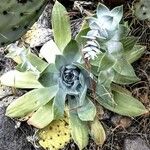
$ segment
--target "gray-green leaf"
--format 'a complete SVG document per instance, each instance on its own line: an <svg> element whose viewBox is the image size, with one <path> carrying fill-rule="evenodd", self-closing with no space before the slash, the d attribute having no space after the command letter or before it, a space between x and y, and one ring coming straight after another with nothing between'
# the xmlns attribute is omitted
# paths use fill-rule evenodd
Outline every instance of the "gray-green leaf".
<svg viewBox="0 0 150 150"><path fill-rule="evenodd" d="M71 31L69 17L67 12L64 6L57 1L56 1L52 11L52 26L54 33L54 39L57 45L62 52L71 39Z"/></svg>
<svg viewBox="0 0 150 150"><path fill-rule="evenodd" d="M71 40L67 45L64 50L63 53L64 56L69 64L73 62L77 62L81 57L81 53L78 46L77 42L75 40Z"/></svg>
<svg viewBox="0 0 150 150"><path fill-rule="evenodd" d="M96 113L96 108L92 101L90 100L86 97L86 98L82 106L78 108L77 109L78 114L79 118L83 121L93 121L95 117Z"/></svg>
<svg viewBox="0 0 150 150"><path fill-rule="evenodd" d="M57 89L58 87L56 86L54 86L50 88L42 88L33 90L27 93L20 97L16 100L14 101L7 107L6 112L6 116L8 116L14 118L23 117L29 114L30 113L34 112L36 110L40 107L44 105L48 102L56 95Z"/></svg>

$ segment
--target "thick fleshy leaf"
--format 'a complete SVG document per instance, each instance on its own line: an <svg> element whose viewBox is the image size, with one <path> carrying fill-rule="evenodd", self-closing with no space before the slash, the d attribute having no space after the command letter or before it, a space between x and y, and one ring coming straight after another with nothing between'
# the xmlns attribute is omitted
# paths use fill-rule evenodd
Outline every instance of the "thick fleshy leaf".
<svg viewBox="0 0 150 150"><path fill-rule="evenodd" d="M102 16L107 15L111 12L110 11L104 4L100 3L99 4L97 7L97 16L100 20Z"/></svg>
<svg viewBox="0 0 150 150"><path fill-rule="evenodd" d="M125 37L121 39L121 44L122 42L125 53L131 51L137 42L138 39L132 36L130 37Z"/></svg>
<svg viewBox="0 0 150 150"><path fill-rule="evenodd" d="M30 125L32 125L37 128L41 128L40 129L45 127L50 123L53 121L54 117L52 111L52 105L53 101L48 102L46 105L40 107L35 113L34 112L31 118L28 118L30 119L26 122Z"/></svg>
<svg viewBox="0 0 150 150"><path fill-rule="evenodd" d="M105 131L101 123L98 119L99 118L95 118L95 120L90 123L91 130L90 131L91 136L94 141L97 145L101 145L101 147L104 143L106 139L106 136Z"/></svg>
<svg viewBox="0 0 150 150"><path fill-rule="evenodd" d="M99 82L101 81L99 81L96 87L96 94L101 98L97 100L99 101L98 102L102 105L106 103L109 105L114 106L117 104L115 102L113 96L110 90L107 89L104 85Z"/></svg>
<svg viewBox="0 0 150 150"><path fill-rule="evenodd" d="M40 72L41 72L49 65L47 63L34 54L32 53L31 53L27 55L27 58L32 65Z"/></svg>
<svg viewBox="0 0 150 150"><path fill-rule="evenodd" d="M104 26L104 28L114 30L116 27L116 23L114 26L113 21L114 18L111 16L107 15L100 18L102 19L99 21L99 26Z"/></svg>
<svg viewBox="0 0 150 150"><path fill-rule="evenodd" d="M54 85L57 85L58 73L56 69L54 64L49 64L49 66L41 73L39 78L38 81L45 87L50 87Z"/></svg>
<svg viewBox="0 0 150 150"><path fill-rule="evenodd" d="M70 109L69 116L69 123L71 130L71 134L74 141L78 146L80 150L81 150L85 147L87 146L89 137L88 136L88 128L87 123L80 120L77 113L75 112L77 111L71 110Z"/></svg>
<svg viewBox="0 0 150 150"><path fill-rule="evenodd" d="M100 64L99 69L102 70L106 70L110 68L115 64L116 60L110 55L106 53L107 54L104 54L100 62Z"/></svg>
<svg viewBox="0 0 150 150"><path fill-rule="evenodd" d="M113 106L109 104L105 101L104 100L102 104L101 102L101 105L110 110L111 111L112 111L121 115L133 117L139 116L148 112L148 111L141 102L133 97L129 94L123 90L121 90L121 87L118 91L115 87L115 89L113 89L113 94L114 100L116 104L116 105ZM100 100L100 97L96 97L99 98Z"/></svg>
<svg viewBox="0 0 150 150"><path fill-rule="evenodd" d="M111 40L116 41L121 41L122 45L123 44L123 48L124 48L124 44L122 42L124 37L126 37L127 36L129 32L129 28L125 25L120 24L118 28L113 32L111 30L110 35L112 32L112 36Z"/></svg>
<svg viewBox="0 0 150 150"><path fill-rule="evenodd" d="M146 48L145 46L139 45L135 45L131 51L125 52L125 54L124 54L128 62L131 63L135 62L137 60L143 55Z"/></svg>
<svg viewBox="0 0 150 150"><path fill-rule="evenodd" d="M107 49L109 54L111 54L111 55L115 57L113 58L120 58L122 56L123 52L123 46L121 42L113 41L108 41L106 44Z"/></svg>
<svg viewBox="0 0 150 150"><path fill-rule="evenodd" d="M94 66L98 66L97 67L100 65L100 61L103 57L103 54L101 53L99 54L98 54L96 58L94 60L90 60L90 64Z"/></svg>
<svg viewBox="0 0 150 150"><path fill-rule="evenodd" d="M66 94L64 90L60 88L59 89L54 99L52 109L53 109L54 119L60 119L62 116L63 118L65 106L66 97Z"/></svg>
<svg viewBox="0 0 150 150"><path fill-rule="evenodd" d="M57 45L62 52L71 39L71 31L69 17L67 12L64 6L57 1L56 1L52 11L52 26L54 33L54 39Z"/></svg>
<svg viewBox="0 0 150 150"><path fill-rule="evenodd" d="M55 65L58 71L59 70L60 70L62 66L68 65L67 59L62 55L56 55L55 64Z"/></svg>
<svg viewBox="0 0 150 150"><path fill-rule="evenodd" d="M79 118L83 121L93 121L95 117L96 113L96 108L92 101L87 98L84 100L84 101L83 105L77 109L78 114Z"/></svg>
<svg viewBox="0 0 150 150"><path fill-rule="evenodd" d="M112 24L118 25L121 20L123 16L123 6L117 6L119 7L115 7L115 8L111 10L111 14L112 14L114 19L114 23Z"/></svg>
<svg viewBox="0 0 150 150"><path fill-rule="evenodd" d="M81 59L81 53L78 46L77 42L75 40L71 40L67 45L64 50L63 53L63 54L66 59L68 63L76 62L79 61L80 57Z"/></svg>
<svg viewBox="0 0 150 150"><path fill-rule="evenodd" d="M20 63L20 64L16 66L16 70L20 71L21 72L30 71L38 75L41 73L39 72L42 72L48 65L47 63L35 55L35 54L30 53L28 54L23 58L22 63Z"/></svg>
<svg viewBox="0 0 150 150"><path fill-rule="evenodd" d="M110 68L110 69L102 71L100 71L100 73L98 75L98 80L103 86L104 84L104 87L110 88L110 86L114 78L114 74L115 75L113 70Z"/></svg>
<svg viewBox="0 0 150 150"><path fill-rule="evenodd" d="M140 79L135 76L132 76L122 75L114 70L113 71L114 75L113 76L112 81L118 84L131 84L136 82L140 80Z"/></svg>
<svg viewBox="0 0 150 150"><path fill-rule="evenodd" d="M41 88L43 87L38 81L36 78L38 77L31 72L20 72L16 70L11 70L13 71L10 71L4 74L0 77L0 84L7 86L9 86L19 88L28 89L37 88Z"/></svg>
<svg viewBox="0 0 150 150"><path fill-rule="evenodd" d="M139 116L148 112L148 111L145 107L141 102L125 92L117 91L116 89L114 90L113 91L114 99L117 104L116 108L112 111L116 110L114 111L122 115L131 116Z"/></svg>
<svg viewBox="0 0 150 150"><path fill-rule="evenodd" d="M54 42L53 40L49 40L51 41L46 42L42 47L40 50L40 56L44 58L48 63L55 63L55 61L56 55L60 55L61 53L57 46Z"/></svg>
<svg viewBox="0 0 150 150"><path fill-rule="evenodd" d="M83 48L83 45L86 45L87 39L82 36L86 36L88 32L90 29L88 28L86 28L82 30L77 34L76 38L75 38L81 48Z"/></svg>
<svg viewBox="0 0 150 150"><path fill-rule="evenodd" d="M139 81L139 79L136 75L133 68L126 59L122 58L123 59L119 59L115 64L113 67L113 69L117 72L116 75L115 77L114 75L114 81L118 82L117 81L117 79L121 81L122 80L123 82L123 78L127 78L125 80L128 78L129 80L129 78L133 79L133 82L138 81ZM132 81L131 79L130 81Z"/></svg>
<svg viewBox="0 0 150 150"><path fill-rule="evenodd" d="M54 86L50 88L42 88L33 90L25 94L14 101L7 107L6 112L6 116L13 117L11 118L16 118L23 117L30 114L31 113L32 113L40 107L44 105L52 99L56 94L58 87L56 86Z"/></svg>
<svg viewBox="0 0 150 150"><path fill-rule="evenodd" d="M80 93L79 98L79 104L80 106L84 105L85 99L86 99L87 89L87 84L86 86L85 81L82 81L85 83L81 83L84 87L83 88ZM83 76L82 75L82 77L83 77ZM85 85L83 85L83 84L84 84Z"/></svg>
<svg viewBox="0 0 150 150"><path fill-rule="evenodd" d="M101 28L100 29L100 24L97 18L93 17L89 17L88 19L87 17L87 20L89 24L90 29L93 30L100 30ZM91 34L87 34L89 36L90 35L91 37ZM91 31L87 32L89 33Z"/></svg>
<svg viewBox="0 0 150 150"><path fill-rule="evenodd" d="M28 52L29 54L29 49L27 49L23 46L24 47L20 47L16 44L18 43L14 43L9 45L8 44L7 49L9 53L5 56L12 59L18 64L21 64L22 62L20 55L21 53L21 56L26 55Z"/></svg>

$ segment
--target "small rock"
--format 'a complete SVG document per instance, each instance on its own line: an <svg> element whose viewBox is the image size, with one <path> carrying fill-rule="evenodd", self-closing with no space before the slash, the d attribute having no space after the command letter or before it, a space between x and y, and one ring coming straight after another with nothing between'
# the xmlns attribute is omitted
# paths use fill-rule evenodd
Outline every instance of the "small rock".
<svg viewBox="0 0 150 150"><path fill-rule="evenodd" d="M132 121L132 119L131 118L118 115L115 115L111 117L111 121L115 127L118 127L127 128L131 125Z"/></svg>
<svg viewBox="0 0 150 150"><path fill-rule="evenodd" d="M150 150L150 146L149 148L148 146L144 140L142 138L138 137L135 139L125 139L124 144L124 150Z"/></svg>
<svg viewBox="0 0 150 150"><path fill-rule="evenodd" d="M5 115L5 109L4 107L0 107L0 150L33 150L33 146L26 140L27 135L31 134L33 133L32 128L24 124L20 128L16 129L15 126L15 122L7 117Z"/></svg>

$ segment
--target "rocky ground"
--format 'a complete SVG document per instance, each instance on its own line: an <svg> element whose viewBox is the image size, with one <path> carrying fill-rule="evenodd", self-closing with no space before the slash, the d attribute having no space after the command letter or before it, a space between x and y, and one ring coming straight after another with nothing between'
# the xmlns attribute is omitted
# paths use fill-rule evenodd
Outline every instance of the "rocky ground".
<svg viewBox="0 0 150 150"><path fill-rule="evenodd" d="M123 117L107 111L104 111L103 118L102 118L105 128L107 132L107 140L102 148L95 145L93 141L91 140L86 150L150 150L150 115L146 115L141 117L135 118L131 118ZM105 3L110 7L113 7L122 3L124 4L125 12L124 11L125 16L125 20L130 21L128 22L133 22L131 26L131 34L135 35L139 37L139 42L147 47L144 55L136 62L133 65L135 69L136 73L141 80L141 81L135 84L131 85L127 87L132 93L136 97L141 101L142 101L147 108L150 108L150 47L149 43L150 37L150 29L146 21L139 21L135 19L129 6L131 6L131 1L126 1L122 0L117 3L117 0L109 0ZM11 101L26 91L19 91L15 89L4 88L0 88L0 150L40 150L35 145L32 140L32 136L34 133L34 129L30 126L28 126L25 122L20 125L15 121L10 119L5 116L5 108ZM81 21L85 14L83 14L77 9L73 11L73 1L69 1L61 0L61 1L67 8L69 12L72 23L72 27L73 35L75 35L79 28ZM5 56L7 52L2 48L0 51L0 76L4 72L9 70L15 66L14 62L11 60L6 58ZM96 8L97 1L89 1L94 3L91 5L85 5L84 8L91 12ZM72 142L66 146L63 150L74 150L78 147Z"/></svg>

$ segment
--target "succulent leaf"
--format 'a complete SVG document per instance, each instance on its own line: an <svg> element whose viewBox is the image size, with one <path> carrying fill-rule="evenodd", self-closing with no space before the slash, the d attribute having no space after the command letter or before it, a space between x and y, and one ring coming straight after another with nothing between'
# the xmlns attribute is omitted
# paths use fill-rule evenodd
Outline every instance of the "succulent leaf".
<svg viewBox="0 0 150 150"><path fill-rule="evenodd" d="M117 106L116 105L115 100L114 102L113 93L112 95L111 91L108 90L104 85L99 82L101 81L99 81L96 87L96 93L98 97L99 97L101 98L97 99L100 104L103 105L104 104L105 106L105 103L112 106L113 107Z"/></svg>
<svg viewBox="0 0 150 150"><path fill-rule="evenodd" d="M77 42L75 40L71 40L67 45L64 50L63 53L64 56L69 64L74 62L78 62L79 61L81 57L81 53L78 46Z"/></svg>
<svg viewBox="0 0 150 150"><path fill-rule="evenodd" d="M144 54L146 47L141 45L135 45L131 51L125 52L125 54L124 54L127 59L128 62L131 63L135 62L137 60Z"/></svg>
<svg viewBox="0 0 150 150"><path fill-rule="evenodd" d="M119 78L120 80L119 75L121 75L123 80L123 77L131 78L130 77L135 80L132 81L134 82L139 81L139 79L136 75L132 66L124 59L120 60L122 61L117 61L113 67L113 69L119 74L118 77L116 73L115 80L116 82L117 80L117 76L119 81Z"/></svg>
<svg viewBox="0 0 150 150"><path fill-rule="evenodd" d="M77 113L75 112L77 111L71 110L71 109L70 107L69 118L69 123L71 130L71 134L73 139L78 146L80 150L84 149L83 148L87 146L89 137L88 136L88 128L87 123L80 120Z"/></svg>
<svg viewBox="0 0 150 150"><path fill-rule="evenodd" d="M99 118L95 118L95 120L90 123L91 130L90 131L91 136L94 141L97 145L101 145L101 147L104 143L106 139L106 136L105 131L101 123L98 119Z"/></svg>
<svg viewBox="0 0 150 150"><path fill-rule="evenodd" d="M64 116L65 103L66 99L66 94L64 90L60 88L59 89L53 101L53 103L52 110L54 115L54 119L59 119Z"/></svg>
<svg viewBox="0 0 150 150"><path fill-rule="evenodd" d="M114 100L116 104L115 106L114 104L114 106L105 101L102 101L104 102L100 104L109 110L112 111L121 115L133 117L139 116L148 112L148 111L140 101L131 96L131 94L129 94L123 90L121 92L121 88L118 90L115 89L117 88L113 89ZM100 99L102 98L98 97L97 97L98 99L96 100L101 101Z"/></svg>
<svg viewBox="0 0 150 150"><path fill-rule="evenodd" d="M130 95L126 94L128 93L121 92L117 90L113 90L114 98L114 99L117 104L116 108L113 111L123 115L134 117L147 113L148 111L145 107L141 102Z"/></svg>
<svg viewBox="0 0 150 150"><path fill-rule="evenodd" d="M59 71L62 67L63 66L69 65L68 64L67 59L62 55L56 55L55 64L56 67Z"/></svg>
<svg viewBox="0 0 150 150"><path fill-rule="evenodd" d="M81 91L79 97L80 95L79 100L79 106L85 105L85 101L87 92L87 84L86 86L85 81L82 82L84 83L81 83L83 86L83 89ZM83 85L83 84L84 84L85 85Z"/></svg>
<svg viewBox="0 0 150 150"><path fill-rule="evenodd" d="M54 117L52 110L52 107L53 101L51 101L46 104L40 107L36 112L32 114L31 118L28 118L30 119L26 122L30 125L34 125L33 126L40 129L45 127L53 121Z"/></svg>
<svg viewBox="0 0 150 150"><path fill-rule="evenodd" d="M41 73L39 79L38 79L41 84L45 87L50 87L54 85L57 85L58 72L57 69L56 69L54 64L49 64L47 68Z"/></svg>
<svg viewBox="0 0 150 150"><path fill-rule="evenodd" d="M123 75L114 70L113 71L114 75L113 76L112 81L118 84L123 84L123 85L127 84L131 84L136 82L140 80L139 79L138 77L134 75L134 76L127 75Z"/></svg>
<svg viewBox="0 0 150 150"><path fill-rule="evenodd" d="M57 1L56 1L52 11L52 26L54 33L54 39L58 47L62 52L71 39L71 31L69 18L67 14L67 12L64 6Z"/></svg>
<svg viewBox="0 0 150 150"><path fill-rule="evenodd" d="M50 88L42 88L33 90L27 93L20 97L16 100L14 101L7 107L6 112L6 116L8 116L14 118L24 117L24 116L28 115L36 110L40 107L44 105L48 102L56 95L57 89L58 87L56 86L54 86Z"/></svg>
<svg viewBox="0 0 150 150"><path fill-rule="evenodd" d="M104 4L100 3L99 3L97 7L97 17L100 18L105 15L107 15L111 12L110 11Z"/></svg>
<svg viewBox="0 0 150 150"><path fill-rule="evenodd" d="M17 44L12 44L7 48L9 52L6 56L9 58L11 58L19 65L15 68L18 68L16 69L23 72L25 71L29 71L29 70L34 72L35 73L39 74L41 72L46 68L48 64L37 56L35 54L31 53L30 49L26 49L24 46L20 48L20 47L17 46Z"/></svg>
<svg viewBox="0 0 150 150"><path fill-rule="evenodd" d="M33 73L31 72L20 72L16 70L12 70L4 74L0 77L0 84L2 85L9 86L17 88L29 89L36 88L40 88L44 87L39 83L41 82L38 82L36 78L38 77Z"/></svg>
<svg viewBox="0 0 150 150"><path fill-rule="evenodd" d="M131 51L137 42L138 39L132 36L130 37L125 37L121 39L122 45L123 43L124 51L126 52Z"/></svg>
<svg viewBox="0 0 150 150"><path fill-rule="evenodd" d="M106 53L102 54L98 55L99 56L95 59L91 61L91 64L98 67L98 71L106 70L110 68L115 64L116 60L110 55Z"/></svg>
<svg viewBox="0 0 150 150"><path fill-rule="evenodd" d="M117 6L119 7L115 7L115 8L111 10L111 13L114 18L114 24L117 25L119 24L123 16L123 6Z"/></svg>
<svg viewBox="0 0 150 150"><path fill-rule="evenodd" d="M103 85L105 86L103 87L110 88L110 86L112 82L114 79L115 73L114 75L114 71L111 67L110 69L102 71L99 72L98 77L98 81ZM98 71L98 68L97 69Z"/></svg>
<svg viewBox="0 0 150 150"><path fill-rule="evenodd" d="M95 117L96 113L96 108L92 101L90 100L86 97L86 99L84 101L83 105L77 109L77 111L79 118L83 121L93 121Z"/></svg>
<svg viewBox="0 0 150 150"><path fill-rule="evenodd" d="M75 39L78 43L81 48L84 46L82 45L86 45L87 39L85 38L83 38L84 35L85 37L90 29L88 28L84 28L86 29L81 30L77 35Z"/></svg>
<svg viewBox="0 0 150 150"><path fill-rule="evenodd" d="M108 53L112 55L113 57L117 59L118 58L122 57L123 53L123 46L121 42L115 41L111 41L111 40L106 43Z"/></svg>

